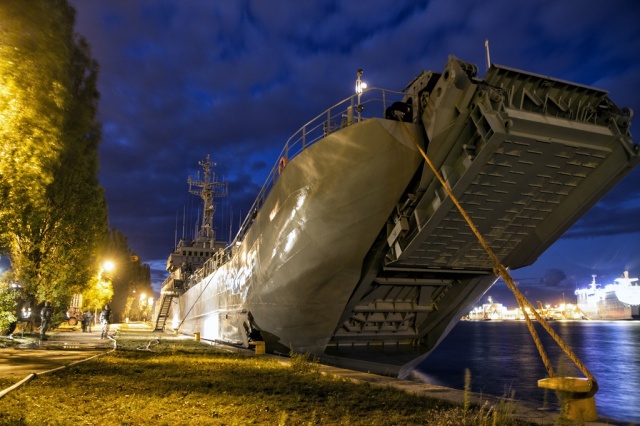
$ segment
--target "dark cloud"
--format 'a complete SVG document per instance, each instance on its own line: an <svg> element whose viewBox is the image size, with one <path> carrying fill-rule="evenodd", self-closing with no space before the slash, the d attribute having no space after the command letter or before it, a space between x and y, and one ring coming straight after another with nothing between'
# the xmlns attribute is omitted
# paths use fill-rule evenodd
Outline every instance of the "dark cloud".
<svg viewBox="0 0 640 426"><path fill-rule="evenodd" d="M228 234L229 225L247 213L253 199L275 162L286 139L306 122L353 92L356 70L363 67L368 85L399 90L424 68L440 71L451 53L478 66L483 74L485 67L484 39L489 39L493 62L609 90L614 102L640 111L640 44L640 3L630 0L565 2L553 0L520 1L492 0L373 1L363 2L318 1L241 1L227 2L163 0L70 0L77 11L77 31L87 39L101 67L99 86L101 97L99 117L104 126L100 179L106 190L111 224L123 231L142 260L159 269L153 274L156 288L163 277L164 261L172 248L186 207L196 212L198 200L187 194L187 176L196 176L198 162L208 154L217 162L216 173L229 181L229 197L220 204L219 233ZM577 240L592 235L640 233L637 219L640 195L640 171L635 171L575 226L565 238Z"/></svg>
<svg viewBox="0 0 640 426"><path fill-rule="evenodd" d="M552 287L558 287L567 276L562 270L558 269L550 269L546 271L541 284Z"/></svg>

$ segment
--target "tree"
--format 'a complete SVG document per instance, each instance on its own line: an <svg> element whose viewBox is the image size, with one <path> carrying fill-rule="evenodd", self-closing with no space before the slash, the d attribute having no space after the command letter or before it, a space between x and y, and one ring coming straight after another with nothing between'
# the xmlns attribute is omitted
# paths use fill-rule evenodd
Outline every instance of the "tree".
<svg viewBox="0 0 640 426"><path fill-rule="evenodd" d="M9 327L10 323L17 321L16 302L20 295L18 290L4 283L0 282L0 334L4 334Z"/></svg>
<svg viewBox="0 0 640 426"><path fill-rule="evenodd" d="M0 15L4 19L0 29L0 199L5 200L0 206L0 252L9 253L13 270L26 291L40 301L49 300L57 307L66 306L72 294L88 289L96 272L98 253L106 241L107 213L103 191L98 181L98 146L101 138L100 127L96 120L98 93L96 87L98 65L91 57L88 43L73 33L75 13L66 0L37 0L33 1L7 0L0 3Z"/></svg>
<svg viewBox="0 0 640 426"><path fill-rule="evenodd" d="M0 225L3 247L9 247L13 236L6 233L13 227L27 221L31 214L42 209L46 188L53 180L52 165L57 162L62 143L62 111L66 102L67 95L61 82L66 79L59 64L65 60L65 46L55 41L55 36L62 33L65 23L63 10L52 11L41 2L26 3L13 0L0 3L0 13L3 17L2 36L0 40L0 117L0 132L2 147L0 151L0 194L5 202L0 207Z"/></svg>
<svg viewBox="0 0 640 426"><path fill-rule="evenodd" d="M15 281L15 276L12 270L8 270L0 275L0 335L4 334L9 329L9 325L19 319L20 313L20 309L24 301L24 295L22 289Z"/></svg>
<svg viewBox="0 0 640 426"><path fill-rule="evenodd" d="M138 308L139 300L140 295L144 293L150 296L153 294L151 286L150 271L149 265L140 262L138 258L133 252L130 247L127 239L122 232L116 229L110 229L108 247L105 254L105 258L109 258L114 262L116 266L112 275L114 292L111 306L114 316L117 320L122 321L130 315L132 308Z"/></svg>
<svg viewBox="0 0 640 426"><path fill-rule="evenodd" d="M84 302L83 310L88 309L96 312L101 309L112 300L114 292L113 291L112 278L102 270L90 280L88 288L83 292L83 304Z"/></svg>

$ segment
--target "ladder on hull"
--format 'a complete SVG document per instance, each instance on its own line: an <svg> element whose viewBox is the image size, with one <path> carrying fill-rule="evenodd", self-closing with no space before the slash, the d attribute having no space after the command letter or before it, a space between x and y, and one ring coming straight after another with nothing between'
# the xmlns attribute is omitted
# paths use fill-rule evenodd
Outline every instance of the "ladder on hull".
<svg viewBox="0 0 640 426"><path fill-rule="evenodd" d="M172 301L174 297L177 297L177 294L173 293L163 293L161 302L157 317L155 326L154 331L164 331L167 319L168 319Z"/></svg>
<svg viewBox="0 0 640 426"><path fill-rule="evenodd" d="M167 320L169 316L172 300L180 295L184 290L184 280L175 279L171 276L163 283L161 294L162 298L159 307L154 331L164 331Z"/></svg>

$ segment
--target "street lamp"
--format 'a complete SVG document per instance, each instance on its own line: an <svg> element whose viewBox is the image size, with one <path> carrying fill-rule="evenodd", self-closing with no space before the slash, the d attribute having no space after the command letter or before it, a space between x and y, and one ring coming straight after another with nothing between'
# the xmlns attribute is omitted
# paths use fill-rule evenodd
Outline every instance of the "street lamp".
<svg viewBox="0 0 640 426"><path fill-rule="evenodd" d="M103 263L102 267L105 272L112 272L115 266L113 262L108 260Z"/></svg>

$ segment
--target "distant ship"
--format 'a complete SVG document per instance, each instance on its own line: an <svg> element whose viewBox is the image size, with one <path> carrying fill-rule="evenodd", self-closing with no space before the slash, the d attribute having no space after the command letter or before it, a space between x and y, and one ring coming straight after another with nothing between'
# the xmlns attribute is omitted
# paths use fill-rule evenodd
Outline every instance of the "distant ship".
<svg viewBox="0 0 640 426"><path fill-rule="evenodd" d="M472 309L464 319L473 320L480 320L484 321L491 320L503 320L508 318L508 313L509 311L507 307L500 303L494 301L490 295L488 298L488 303L484 303L480 306L477 306Z"/></svg>
<svg viewBox="0 0 640 426"><path fill-rule="evenodd" d="M267 353L308 353L334 365L403 377L424 359L496 281L493 264L418 150L423 148L502 263L512 269L529 265L640 162L638 147L629 133L631 110L618 108L602 90L492 64L484 78L477 77L477 67L451 56L443 72L422 72L400 92L365 87L358 70L355 94L318 115L289 139L234 240L227 244L216 241L213 227L214 197L226 195L221 182L216 182L207 158L204 179L195 181L205 205L200 235L192 241L182 240L166 262L169 275L162 288L162 296L156 316L156 329L168 326L184 334L200 333L201 339L249 348L252 341L264 341Z"/></svg>
<svg viewBox="0 0 640 426"><path fill-rule="evenodd" d="M579 289L575 290L578 306L588 319L601 320L640 319L640 286L638 283L638 278L629 278L628 271L625 271L623 277L615 279L614 283L605 285L604 287L596 283L596 275L592 275L592 281L588 288Z"/></svg>
<svg viewBox="0 0 640 426"><path fill-rule="evenodd" d="M466 316L462 319L474 321L483 320L481 321L494 320L525 321L525 316L521 308L509 309L505 306L492 300L489 295L488 302L476 307ZM562 304L554 306L549 305L543 306L541 302L537 301L538 308L536 310L539 315L547 321L564 320L580 320L585 319L584 315L577 305L563 302ZM535 320L531 310L527 308L528 315L531 319Z"/></svg>

